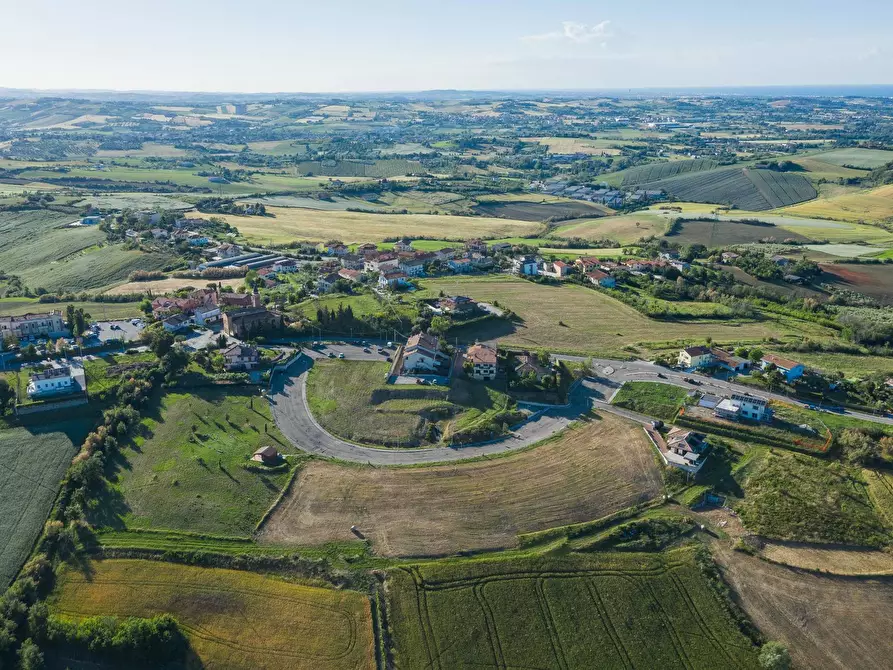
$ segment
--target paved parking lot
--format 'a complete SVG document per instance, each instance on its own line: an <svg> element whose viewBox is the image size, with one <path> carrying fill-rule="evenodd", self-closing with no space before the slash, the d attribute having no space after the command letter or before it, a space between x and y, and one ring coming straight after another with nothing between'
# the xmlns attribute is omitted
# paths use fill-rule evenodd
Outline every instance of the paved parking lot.
<svg viewBox="0 0 893 670"><path fill-rule="evenodd" d="M315 351L319 357L327 357L330 352L336 357L343 353L346 360L386 361L387 357L393 357L397 347L385 348L383 353L378 353L378 346L386 346L386 342L368 340L368 346L364 347L362 343L324 342L314 348L311 343L304 344L308 352ZM364 348L370 350L365 353Z"/></svg>
<svg viewBox="0 0 893 670"><path fill-rule="evenodd" d="M104 342L110 340L124 340L128 342L138 340L144 326L141 321L139 325L133 325L130 320L118 320L114 321L102 321L96 322L99 328L98 335L98 339ZM111 327L116 325L116 328Z"/></svg>

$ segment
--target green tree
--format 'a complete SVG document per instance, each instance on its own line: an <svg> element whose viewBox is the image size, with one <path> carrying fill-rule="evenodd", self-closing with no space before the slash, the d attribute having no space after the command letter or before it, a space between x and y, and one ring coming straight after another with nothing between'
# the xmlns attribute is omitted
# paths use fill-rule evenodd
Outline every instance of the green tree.
<svg viewBox="0 0 893 670"><path fill-rule="evenodd" d="M21 670L41 670L45 667L43 654L38 646L28 637L22 644L19 650L19 666Z"/></svg>
<svg viewBox="0 0 893 670"><path fill-rule="evenodd" d="M443 335L447 331L451 325L451 321L448 317L440 316L436 316L432 318L429 330L432 334L439 336Z"/></svg>
<svg viewBox="0 0 893 670"><path fill-rule="evenodd" d="M789 670L792 664L788 649L781 642L771 641L764 644L761 649L758 659L759 666L765 670Z"/></svg>
<svg viewBox="0 0 893 670"><path fill-rule="evenodd" d="M748 358L753 364L758 364L761 360L764 354L762 350L758 348L754 348L749 351Z"/></svg>

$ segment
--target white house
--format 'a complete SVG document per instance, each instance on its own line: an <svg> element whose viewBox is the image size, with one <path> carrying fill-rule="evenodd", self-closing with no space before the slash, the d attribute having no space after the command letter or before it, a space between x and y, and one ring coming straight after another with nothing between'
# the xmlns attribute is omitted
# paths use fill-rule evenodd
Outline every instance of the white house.
<svg viewBox="0 0 893 670"><path fill-rule="evenodd" d="M70 366L65 365L63 366L53 367L30 376L26 394L30 397L37 397L46 395L71 392L76 389Z"/></svg>
<svg viewBox="0 0 893 670"><path fill-rule="evenodd" d="M716 406L715 412L719 417L735 419L740 418L761 422L771 422L773 414L768 399L742 392L734 392L730 399L725 399Z"/></svg>
<svg viewBox="0 0 893 670"><path fill-rule="evenodd" d="M407 275L410 276L423 276L425 273L424 268L425 262L423 259L413 258L400 260L399 269Z"/></svg>
<svg viewBox="0 0 893 670"><path fill-rule="evenodd" d="M224 366L227 371L246 370L252 370L258 368L260 361L260 355L257 348L241 344L232 344L221 352L224 360Z"/></svg>
<svg viewBox="0 0 893 670"><path fill-rule="evenodd" d="M472 364L472 378L479 380L491 380L495 378L497 371L497 353L496 349L484 344L476 344L468 348L465 354L465 360Z"/></svg>
<svg viewBox="0 0 893 670"><path fill-rule="evenodd" d="M187 327L190 318L183 314L175 314L163 320L162 325L165 330L171 333L175 333Z"/></svg>
<svg viewBox="0 0 893 670"><path fill-rule="evenodd" d="M767 354L761 358L761 366L764 371L774 365L784 376L789 383L794 381L802 376L806 370L803 364L771 354Z"/></svg>
<svg viewBox="0 0 893 670"><path fill-rule="evenodd" d="M378 285L382 288L394 288L406 285L407 283L407 276L404 272L397 271L393 272L385 272L379 275Z"/></svg>
<svg viewBox="0 0 893 670"><path fill-rule="evenodd" d="M196 308L193 314L193 319L196 325L203 326L213 323L221 319L221 311L218 305L210 304Z"/></svg>
<svg viewBox="0 0 893 670"><path fill-rule="evenodd" d="M422 333L410 336L403 350L403 358L402 371L407 372L433 372L443 363L448 360L447 355L439 351L439 339L429 334Z"/></svg>
<svg viewBox="0 0 893 670"><path fill-rule="evenodd" d="M600 270L596 269L584 274L590 282L595 285L607 288L614 288L616 285L616 281L614 277Z"/></svg>
<svg viewBox="0 0 893 670"><path fill-rule="evenodd" d="M534 276L539 273L537 260L535 256L531 255L522 255L512 259L513 273L520 275Z"/></svg>
<svg viewBox="0 0 893 670"><path fill-rule="evenodd" d="M709 366L713 361L713 356L709 347L703 346L687 347L679 352L678 365L683 368L690 369L700 368Z"/></svg>
<svg viewBox="0 0 893 670"><path fill-rule="evenodd" d="M571 266L563 261L559 260L551 263L545 263L543 268L540 272L540 274L560 279L567 277L571 271Z"/></svg>
<svg viewBox="0 0 893 670"><path fill-rule="evenodd" d="M393 247L395 252L407 252L413 250L412 245L412 240L407 238L403 238L395 243Z"/></svg>

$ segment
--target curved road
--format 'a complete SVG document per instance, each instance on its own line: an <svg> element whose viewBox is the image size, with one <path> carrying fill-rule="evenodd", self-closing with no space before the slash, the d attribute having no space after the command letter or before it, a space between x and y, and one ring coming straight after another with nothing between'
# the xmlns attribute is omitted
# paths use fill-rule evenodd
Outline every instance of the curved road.
<svg viewBox="0 0 893 670"><path fill-rule="evenodd" d="M426 464L456 461L487 455L500 454L530 446L563 429L593 407L642 423L650 421L648 416L611 406L609 402L614 393L627 381L655 381L722 395L735 391L755 391L750 387L698 376L701 386L695 387L682 381L684 374L670 371L647 362L592 359L597 375L587 379L574 390L567 406L542 410L507 436L490 442L456 447L409 448L391 449L362 446L337 438L322 428L313 417L306 400L306 378L314 360L305 353L292 363L288 370L274 374L269 394L273 416L282 433L299 449L323 457L380 466ZM893 419L852 412L843 412L850 416L880 423L893 424ZM758 391L759 395L788 402L798 402L785 396ZM589 360L570 356L555 356L563 360L574 361Z"/></svg>

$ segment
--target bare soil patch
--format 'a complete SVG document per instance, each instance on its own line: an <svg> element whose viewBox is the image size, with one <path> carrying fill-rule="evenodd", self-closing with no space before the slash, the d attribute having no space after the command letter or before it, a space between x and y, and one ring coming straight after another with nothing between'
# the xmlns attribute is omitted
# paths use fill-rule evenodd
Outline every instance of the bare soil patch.
<svg viewBox="0 0 893 670"><path fill-rule="evenodd" d="M768 638L783 641L788 645L796 668L888 668L893 655L893 640L888 633L888 623L893 613L893 581L889 578L865 579L846 577L819 576L776 565L730 549L717 547L715 553L727 582L734 588L745 611Z"/></svg>
<svg viewBox="0 0 893 670"><path fill-rule="evenodd" d="M495 460L421 468L380 468L339 465L315 460L304 468L259 535L262 542L308 545L355 538L349 528L355 524L371 541L376 552L388 556L424 556L450 554L460 551L515 546L517 534L594 519L658 495L662 483L648 443L639 426L618 417L606 414L539 447Z"/></svg>

